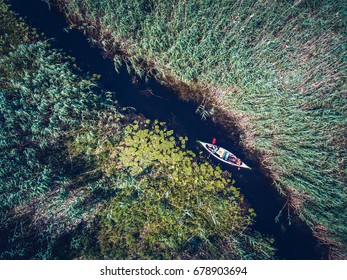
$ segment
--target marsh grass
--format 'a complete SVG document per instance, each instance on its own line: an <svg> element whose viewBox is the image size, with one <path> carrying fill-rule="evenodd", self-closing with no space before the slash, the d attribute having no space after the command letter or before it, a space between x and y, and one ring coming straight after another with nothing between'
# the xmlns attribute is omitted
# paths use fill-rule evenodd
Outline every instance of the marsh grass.
<svg viewBox="0 0 347 280"><path fill-rule="evenodd" d="M88 166L72 161L67 152L66 144L76 131L81 130L91 122L95 125L102 125L105 120L113 127L112 133L118 130L117 121L121 116L105 95L97 95L91 80L84 79L72 71L72 61L57 51L51 49L43 42L18 44L13 51L0 55L0 110L1 114L0 137L0 211L2 219L0 229L2 247L0 259L17 259L26 258L50 259L55 258L54 245L65 235L74 230L82 223L87 223L92 220L100 205L111 196L114 195L114 191L107 191L97 175L87 176Z"/></svg>
<svg viewBox="0 0 347 280"><path fill-rule="evenodd" d="M345 179L346 175L346 23L345 19L347 15L346 1L278 1L274 0L266 1L151 1L55 0L70 22L95 38L108 54L118 54L114 61L119 65L119 56L141 75L146 71L173 86L183 83L192 88L198 86L208 92L214 91L213 104L226 107L243 128L242 143L247 149L261 155L263 165L272 176L279 191L289 197L289 205L317 232L324 242L329 239L331 243L341 243L337 246L346 248L346 213L344 206L346 199ZM189 94L183 97L189 99Z"/></svg>
<svg viewBox="0 0 347 280"><path fill-rule="evenodd" d="M28 26L12 12L8 5L1 0L0 7L0 144L0 211L1 221L0 228L1 244L0 259L55 258L54 247L57 241L74 230L83 222L90 222L101 203L115 192L107 192L97 176L89 176L89 183L80 183L86 168L74 169L67 153L66 143L73 135L74 130L79 130L91 122L100 126L106 119L113 128L114 133L117 129L117 120L121 117L112 101L104 94L95 88L95 78L85 79L79 76L83 73L73 66L73 60L56 50L51 49L46 42L40 41L42 34L38 35L34 29Z"/></svg>

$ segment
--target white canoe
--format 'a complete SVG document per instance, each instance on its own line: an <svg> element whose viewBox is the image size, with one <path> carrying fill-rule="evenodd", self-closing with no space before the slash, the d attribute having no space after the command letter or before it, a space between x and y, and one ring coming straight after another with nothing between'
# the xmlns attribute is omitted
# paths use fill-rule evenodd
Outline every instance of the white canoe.
<svg viewBox="0 0 347 280"><path fill-rule="evenodd" d="M240 165L236 164L233 158L235 159L237 158L234 154L227 150L223 148L213 144L207 143L200 141L198 141L209 153L219 160L227 164L238 167L242 168L251 169L251 168L241 161L241 163Z"/></svg>

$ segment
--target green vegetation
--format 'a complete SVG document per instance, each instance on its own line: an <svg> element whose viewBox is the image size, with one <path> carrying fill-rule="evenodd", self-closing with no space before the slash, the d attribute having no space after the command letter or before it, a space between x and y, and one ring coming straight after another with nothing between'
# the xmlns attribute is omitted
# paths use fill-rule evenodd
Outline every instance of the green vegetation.
<svg viewBox="0 0 347 280"><path fill-rule="evenodd" d="M24 22L15 18L7 5L5 5L2 0L0 3L0 19L1 23L0 36L0 40L1 44L0 49L0 53L1 55L8 52L8 51L12 50L22 42L28 41L28 27L24 23Z"/></svg>
<svg viewBox="0 0 347 280"><path fill-rule="evenodd" d="M71 59L52 49L43 41L35 41L40 37L35 31L16 19L15 14L0 0L0 25L5 27L1 30L0 51L0 165L0 215L1 219L0 234L0 259L19 258L59 258L59 243L62 238L93 219L100 204L115 192L103 190L100 195L97 188L103 188L102 181L95 177L82 183L84 173L88 171L88 166L82 166L80 162L70 161L66 142L73 137L74 132L90 124L97 128L105 118L115 131L119 125L117 121L121 117L112 101L104 94L96 90L93 79L82 79L78 70L73 68ZM71 257L66 251L60 258Z"/></svg>
<svg viewBox="0 0 347 280"><path fill-rule="evenodd" d="M249 151L261 156L263 166L273 178L279 191L288 196L289 204L325 243L335 244L342 255L346 253L347 220L345 208L346 194L345 182L346 174L346 48L347 31L346 27L347 7L346 1L297 0L293 1L270 0L220 1L181 1L71 0L55 0L57 4L70 20L100 43L106 52L123 55L114 57L116 67L122 58L137 71L138 75L144 75L145 71L177 88L185 84L192 89L200 88L203 96L196 96L194 91L184 90L183 98L198 100L207 109L214 107L224 113L222 119L229 116L240 126L242 144ZM339 258L343 256L333 249L331 257Z"/></svg>
<svg viewBox="0 0 347 280"><path fill-rule="evenodd" d="M38 37L36 32L17 20L15 14L0 0L0 26L6 26L6 31L0 34L4 40L0 40L0 252L0 259L64 259L77 258L100 259L144 259L209 258L268 259L273 257L272 240L250 229L255 212L246 206L240 193L232 184L230 176L204 162L197 162L194 154L185 149L186 138L175 139L172 131L166 131L163 123L147 121L131 115L122 115L111 94L98 89L95 78L83 78L84 74L74 66L73 59L52 48Z"/></svg>
<svg viewBox="0 0 347 280"><path fill-rule="evenodd" d="M37 38L35 31L27 27L24 23L16 24L15 16L1 0L0 26L8 26L2 35L5 39L0 41L1 54L0 59L0 83L1 87L0 98L0 179L1 247L0 258L52 258L54 243L63 235L75 229L81 222L90 219L91 213L103 196L99 196L91 202L85 200L93 195L88 186L78 186L78 180L74 178L81 172L72 166L73 162L69 161L65 142L72 137L71 133L92 121L96 126L100 120L120 115L110 101L103 95L98 96L93 84L93 80L87 80L80 77L78 71L73 72L71 60L56 51L51 49L43 42L34 42Z"/></svg>
<svg viewBox="0 0 347 280"><path fill-rule="evenodd" d="M102 256L108 259L251 259L269 259L274 254L270 241L256 233L249 230L255 212L251 209L245 210L242 196L236 188L231 185L230 174L222 173L221 169L213 167L206 162L199 163L194 160L197 156L183 148L187 139L181 137L177 143L172 131L165 130L164 123L145 121L136 121L124 129L124 134L120 142L113 144L109 142L104 145L95 145L97 140L88 143L79 141L82 135L69 145L73 151L80 151L75 156L97 157L95 168L110 178L116 176L123 179L123 183L117 186L117 194L100 213L98 238Z"/></svg>

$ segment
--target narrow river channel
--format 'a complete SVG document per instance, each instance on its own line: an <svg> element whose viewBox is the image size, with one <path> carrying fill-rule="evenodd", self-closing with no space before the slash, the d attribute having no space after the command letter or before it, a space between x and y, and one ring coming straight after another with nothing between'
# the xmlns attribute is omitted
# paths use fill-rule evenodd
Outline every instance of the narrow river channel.
<svg viewBox="0 0 347 280"><path fill-rule="evenodd" d="M275 222L275 217L283 207L285 200L279 196L269 180L261 173L260 168L256 166L256 162L249 159L233 139L237 139L237 135L232 138L226 136L233 134L224 130L210 120L203 120L196 112L197 105L179 100L173 92L151 78L147 83L141 80L137 83L133 84L133 76L126 71L126 67L122 67L119 74L114 70L114 66L112 60L104 59L100 50L91 46L84 35L76 30L69 30L63 15L40 0L13 0L12 5L13 10L26 19L31 26L37 28L39 32L44 32L51 42L53 47L60 49L77 59L76 64L84 70L94 74L101 74L100 84L108 91L116 92L117 99L122 106L132 108L147 118L154 120L165 121L171 129L181 136L187 136L189 140L188 147L196 153L199 149L196 144L196 140L210 142L213 137L217 137L217 144L234 152L254 169L250 170L238 170L223 165L222 169L230 169L236 182L235 186L239 188L251 206L256 211L257 215L255 219L254 228L262 233L275 237L275 246L278 250L276 256L280 259L321 259L326 257L309 228L292 215L292 224L288 225L286 210L278 222Z"/></svg>

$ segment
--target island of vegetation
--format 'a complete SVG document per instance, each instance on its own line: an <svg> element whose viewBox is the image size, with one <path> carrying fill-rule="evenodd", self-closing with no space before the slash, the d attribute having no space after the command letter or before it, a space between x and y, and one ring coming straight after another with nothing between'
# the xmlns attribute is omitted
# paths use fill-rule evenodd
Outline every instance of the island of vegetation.
<svg viewBox="0 0 347 280"><path fill-rule="evenodd" d="M103 90L98 84L97 75L82 72L73 58L50 46L43 34L39 34L14 14L4 0L0 0L0 217L0 259L272 259L275 253L272 239L251 229L255 212L245 202L241 193L233 184L230 173L214 167L204 159L185 148L187 137L177 136L162 123L132 114L117 104L112 93Z"/></svg>

